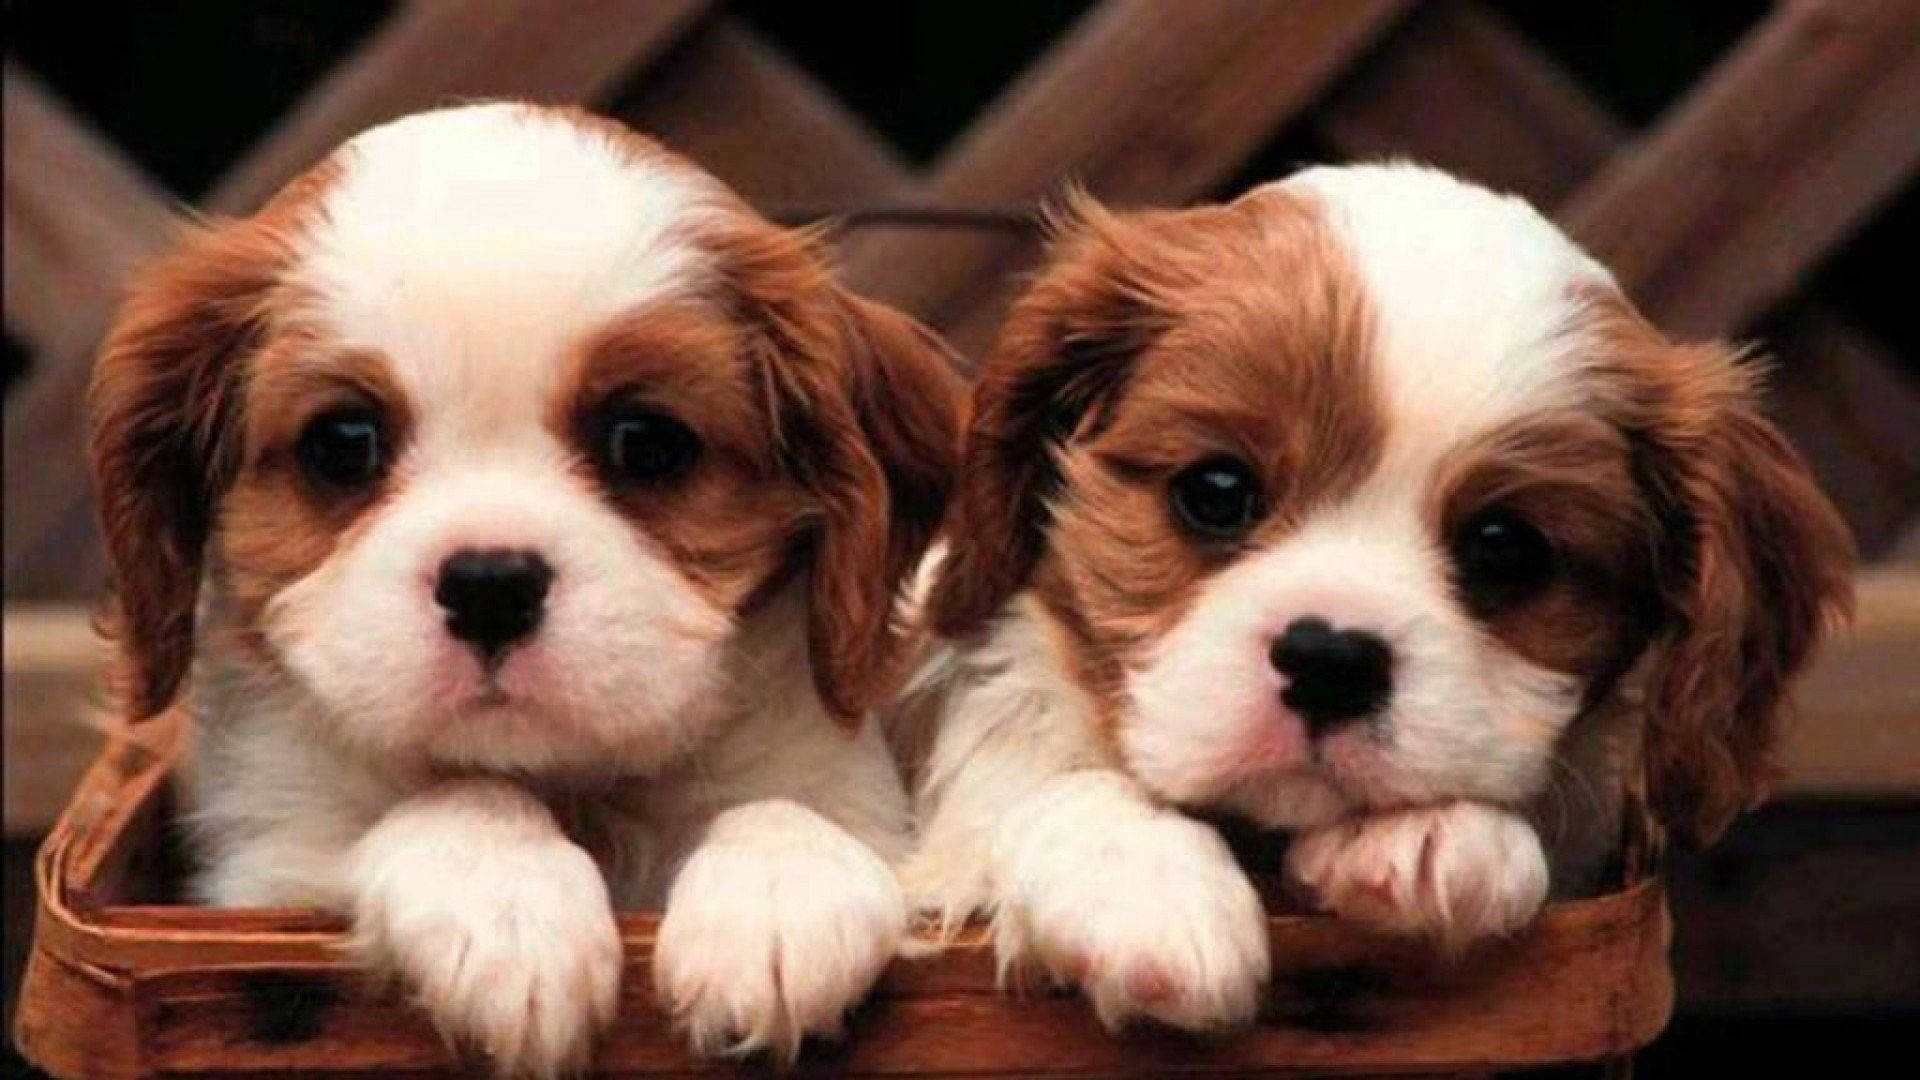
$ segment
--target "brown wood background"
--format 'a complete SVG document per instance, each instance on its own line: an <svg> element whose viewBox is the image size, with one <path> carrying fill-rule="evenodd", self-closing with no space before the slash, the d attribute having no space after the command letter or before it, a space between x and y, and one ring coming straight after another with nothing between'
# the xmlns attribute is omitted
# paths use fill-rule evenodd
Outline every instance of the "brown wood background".
<svg viewBox="0 0 1920 1080"><path fill-rule="evenodd" d="M1911 182L1920 152L1920 4L1912 0L1793 0L1775 5L1641 129L1616 118L1557 59L1481 0L1105 0L1090 4L919 167L760 31L715 0L413 0L399 5L209 186L199 211L242 214L346 136L391 116L452 99L497 95L584 102L616 113L683 149L774 214L846 211L878 204L1026 208L1072 179L1119 204L1169 204L1204 198L1241 179L1280 138L1310 136L1316 149L1341 157L1415 156L1536 199L1609 263L1648 311L1671 330L1694 335L1763 335L1780 361L1778 414L1816 464L1870 554L1894 550L1920 504L1920 405L1912 363L1802 286ZM140 167L10 55L5 70L5 326L30 358L6 396L4 559L9 600L82 601L96 593L102 570L77 450L78 404L93 348L129 274L170 243L183 212ZM977 353L1035 251L1029 239L1008 231L895 228L852 230L840 252L847 277L864 290L912 309Z"/></svg>

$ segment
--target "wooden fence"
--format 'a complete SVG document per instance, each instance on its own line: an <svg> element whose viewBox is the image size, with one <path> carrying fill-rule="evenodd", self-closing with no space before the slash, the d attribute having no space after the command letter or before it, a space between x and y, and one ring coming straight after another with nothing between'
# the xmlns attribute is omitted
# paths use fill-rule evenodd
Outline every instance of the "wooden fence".
<svg viewBox="0 0 1920 1080"><path fill-rule="evenodd" d="M1214 194L1280 132L1303 125L1342 156L1420 158L1537 200L1610 265L1657 322L1688 335L1742 335L1765 323L1778 360L1777 411L1872 554L1920 561L1920 388L1888 349L1802 288L1809 275L1915 175L1920 150L1920 0L1789 0L1776 6L1645 131L1622 124L1548 54L1480 0L1102 0L1057 39L922 170L917 170L787 55L714 0L411 0L323 80L214 186L201 211L242 214L342 139L380 120L449 99L500 95L608 106L695 158L771 213L790 216L877 206L1026 207L1072 178L1118 204L1174 204ZM97 593L103 572L79 450L80 402L93 350L131 272L174 240L181 214L141 171L10 58L4 72L5 322L33 357L5 404L5 571L8 602L81 604ZM839 255L854 286L910 308L977 354L1036 247L1020 231L879 228L850 231ZM1882 671L1914 652L1914 578L1885 572L1868 579L1880 609L1901 612ZM1920 676L1908 673L1874 688L1874 709L1920 713Z"/></svg>

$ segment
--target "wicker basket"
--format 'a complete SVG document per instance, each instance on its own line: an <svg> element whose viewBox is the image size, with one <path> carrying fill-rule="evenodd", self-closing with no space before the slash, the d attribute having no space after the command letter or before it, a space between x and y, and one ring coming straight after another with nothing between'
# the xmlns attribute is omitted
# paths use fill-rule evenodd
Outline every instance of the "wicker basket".
<svg viewBox="0 0 1920 1080"><path fill-rule="evenodd" d="M990 945L976 933L941 955L896 963L840 1045L809 1050L799 1072L865 1076L1366 1073L1477 1073L1539 1064L1620 1061L1660 1032L1672 1006L1668 909L1657 877L1648 876L1611 895L1554 907L1530 935L1448 967L1401 943L1364 934L1326 917L1275 915L1270 931L1276 977L1258 1026L1228 1040L1203 1040L1155 1030L1109 1036L1078 999L1042 992L1012 998L997 989ZM309 911L202 909L163 903L178 875L168 836L170 774L183 749L185 723L173 713L113 735L38 856L38 924L16 1018L18 1044L29 1058L58 1077L106 1078L271 1073L456 1073L460 1066L423 1017L392 997L365 992L338 955L339 924ZM620 917L628 960L619 1021L598 1055L599 1075L683 1075L699 1070L652 1001L649 958L656 918L633 912Z"/></svg>

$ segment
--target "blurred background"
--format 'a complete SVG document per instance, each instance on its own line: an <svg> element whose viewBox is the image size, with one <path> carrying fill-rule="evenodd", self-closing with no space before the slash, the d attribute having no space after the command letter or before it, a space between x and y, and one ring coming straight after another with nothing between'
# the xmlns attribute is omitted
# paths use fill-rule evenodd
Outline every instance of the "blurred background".
<svg viewBox="0 0 1920 1080"><path fill-rule="evenodd" d="M130 272L168 244L182 213L244 213L341 139L374 122L453 98L507 96L583 102L658 134L785 221L847 215L835 246L851 283L919 313L977 356L1036 249L1029 211L1069 176L1120 205L1180 204L1230 194L1310 162L1405 155L1535 199L1614 269L1650 315L1672 333L1752 339L1776 360L1774 410L1852 524L1865 556L1860 624L1832 647L1806 688L1779 798L1714 851L1676 866L1678 1017L1639 1067L1654 1077L1773 1061L1783 1048L1894 1035L1920 1017L1920 325L1915 309L1920 224L1920 5L1915 0L1542 4L1513 0L994 0L805 4L766 0L332 0L106 5L9 0L5 84L5 1014L32 917L30 854L99 741L90 713L100 656L85 619L103 581L80 458L78 403L93 349Z"/></svg>

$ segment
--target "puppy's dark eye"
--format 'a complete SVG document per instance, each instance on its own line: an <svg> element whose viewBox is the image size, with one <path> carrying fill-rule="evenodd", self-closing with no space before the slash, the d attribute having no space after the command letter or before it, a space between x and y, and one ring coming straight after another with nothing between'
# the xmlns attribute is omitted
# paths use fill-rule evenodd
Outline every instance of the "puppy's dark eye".
<svg viewBox="0 0 1920 1080"><path fill-rule="evenodd" d="M1184 468L1173 477L1170 487L1170 498L1176 517L1185 528L1204 539L1223 540L1236 538L1253 525L1258 512L1260 495L1256 481L1248 464L1232 456L1220 455L1201 460Z"/></svg>
<svg viewBox="0 0 1920 1080"><path fill-rule="evenodd" d="M312 481L331 488L353 490L364 488L378 479L386 465L385 434L379 417L369 410L344 409L320 414L309 421L299 437L297 452L301 468Z"/></svg>
<svg viewBox="0 0 1920 1080"><path fill-rule="evenodd" d="M1452 556L1462 581L1471 594L1495 606L1518 602L1542 588L1556 571L1557 557L1552 545L1538 529L1514 511L1496 508L1482 513L1469 520L1452 541Z"/></svg>
<svg viewBox="0 0 1920 1080"><path fill-rule="evenodd" d="M692 465L699 453L700 445L696 436L685 424L665 413L640 409L627 409L612 413L604 423L599 450L602 467L612 482L630 484L662 481L679 475Z"/></svg>

